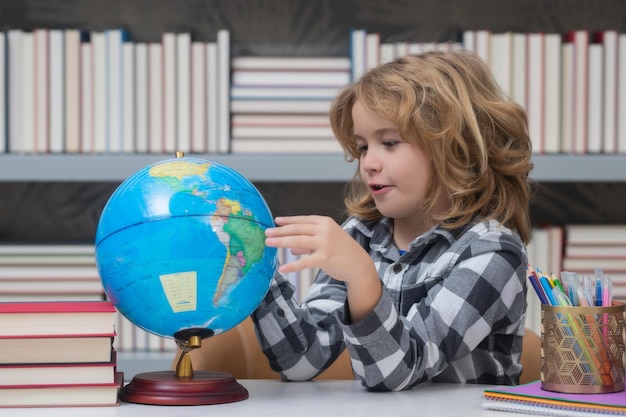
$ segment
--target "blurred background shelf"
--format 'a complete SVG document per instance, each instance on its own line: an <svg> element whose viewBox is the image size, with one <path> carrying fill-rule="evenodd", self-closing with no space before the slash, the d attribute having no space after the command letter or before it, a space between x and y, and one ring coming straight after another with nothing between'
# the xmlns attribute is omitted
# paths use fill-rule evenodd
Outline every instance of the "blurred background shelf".
<svg viewBox="0 0 626 417"><path fill-rule="evenodd" d="M11 182L33 181L38 182L60 181L75 182L120 182L136 171L150 164L173 157L161 154L131 155L14 155L9 154L0 156L0 181ZM246 154L233 154L187 155L191 157L198 157L226 165L236 170L253 182L347 182L355 172L356 165L345 161L342 154L285 154L272 155ZM531 174L533 180L541 182L626 182L626 154L596 155L534 155L535 168Z"/></svg>

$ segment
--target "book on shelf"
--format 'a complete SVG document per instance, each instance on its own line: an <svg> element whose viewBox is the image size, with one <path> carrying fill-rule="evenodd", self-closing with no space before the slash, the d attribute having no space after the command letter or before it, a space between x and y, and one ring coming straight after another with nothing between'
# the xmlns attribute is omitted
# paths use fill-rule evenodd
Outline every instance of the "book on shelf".
<svg viewBox="0 0 626 417"><path fill-rule="evenodd" d="M64 148L66 152L75 154L81 152L80 139L80 127L81 101L80 97L81 85L80 87L81 79L80 75L81 69L81 31L78 29L67 29L65 32L65 39L64 46L65 50L64 59L65 116L65 127Z"/></svg>
<svg viewBox="0 0 626 417"><path fill-rule="evenodd" d="M110 301L52 301L50 302L8 302L0 303L0 337L16 336L87 335L109 335L115 332L114 327L116 310Z"/></svg>
<svg viewBox="0 0 626 417"><path fill-rule="evenodd" d="M121 152L128 154L132 153L136 151L135 124L136 117L135 113L136 103L135 86L136 82L135 75L135 68L136 62L135 51L136 53L135 43L125 38L122 43L122 93L121 102L122 108L120 112L121 122Z"/></svg>
<svg viewBox="0 0 626 417"><path fill-rule="evenodd" d="M92 62L92 80L93 84L92 95L93 121L93 147L92 151L97 154L103 154L108 150L107 137L107 122L107 39L105 31L91 31L90 35Z"/></svg>
<svg viewBox="0 0 626 417"><path fill-rule="evenodd" d="M600 32L601 40L604 46L603 67L603 84L602 88L603 96L603 151L608 154L612 154L617 152L617 111L618 107L617 92L619 87L618 80L618 39L619 33L615 30L606 30Z"/></svg>
<svg viewBox="0 0 626 417"><path fill-rule="evenodd" d="M312 153L341 153L342 151L338 141L334 138L281 138L277 139L263 138L233 138L231 144L232 153L295 153L299 152Z"/></svg>
<svg viewBox="0 0 626 417"><path fill-rule="evenodd" d="M231 99L281 99L285 100L289 99L312 100L318 99L325 100L332 100L340 90L340 87L307 87L293 86L273 87L251 86L241 86L235 85L231 87Z"/></svg>
<svg viewBox="0 0 626 417"><path fill-rule="evenodd" d="M176 72L177 61L176 34L172 32L167 32L162 34L161 42L163 59L162 63L163 89L162 103L163 107L163 152L171 154L179 150L176 143L177 113L177 70Z"/></svg>
<svg viewBox="0 0 626 417"><path fill-rule="evenodd" d="M114 358L112 348L116 336L115 332L96 336L90 334L69 336L53 335L48 337L12 336L0 336L0 364L18 364L35 363L39 364L54 363L69 363L73 362L86 363L105 363L112 362Z"/></svg>
<svg viewBox="0 0 626 417"><path fill-rule="evenodd" d="M617 46L618 61L617 78L617 116L617 153L626 153L626 103L626 77L626 55L626 33L621 33L618 35Z"/></svg>
<svg viewBox="0 0 626 417"><path fill-rule="evenodd" d="M617 245L613 244L591 244L585 245L575 244L577 245L569 244L564 247L564 256L568 258L593 258L598 259L601 264L602 259L608 259L617 258L626 259L626 244Z"/></svg>
<svg viewBox="0 0 626 417"><path fill-rule="evenodd" d="M17 387L90 384L108 384L115 383L115 377L116 363L112 361L107 363L79 363L75 361L68 363L46 363L48 364L32 363L0 364L0 387L9 386L17 388Z"/></svg>
<svg viewBox="0 0 626 417"><path fill-rule="evenodd" d="M332 100L325 100L317 99L313 100L299 99L288 100L270 99L256 99L252 100L244 99L233 99L230 103L230 108L233 115L239 113L264 114L299 114L303 113L312 114L328 114L331 107Z"/></svg>
<svg viewBox="0 0 626 417"><path fill-rule="evenodd" d="M233 127L244 126L249 127L266 126L270 127L275 126L296 126L319 127L330 127L330 121L328 115L318 114L234 114L231 119L231 123Z"/></svg>
<svg viewBox="0 0 626 417"><path fill-rule="evenodd" d="M193 41L190 46L190 93L191 97L190 136L190 150L194 153L207 153L207 125L206 120L207 108L206 110L208 92L207 87L207 47L206 43Z"/></svg>
<svg viewBox="0 0 626 417"><path fill-rule="evenodd" d="M48 148L50 153L61 153L65 151L65 134L66 130L65 121L65 76L64 57L65 31L61 29L49 29L49 84L48 105L49 117L48 121L49 137Z"/></svg>
<svg viewBox="0 0 626 417"><path fill-rule="evenodd" d="M608 273L612 271L626 271L626 258L609 258L587 257L564 257L562 266L563 270L594 275L593 272L597 267Z"/></svg>
<svg viewBox="0 0 626 417"><path fill-rule="evenodd" d="M501 386L485 389L481 401L481 405L484 409L550 416L579 416L626 415L626 396L623 392L594 394L570 394L547 391L541 388L540 380L516 386Z"/></svg>
<svg viewBox="0 0 626 417"><path fill-rule="evenodd" d="M49 153L49 100L48 96L50 91L49 80L50 68L49 51L50 45L49 40L49 30L42 28L36 28L32 31L33 37L33 52L34 82L33 87L34 101L33 112L34 132L33 153Z"/></svg>
<svg viewBox="0 0 626 417"><path fill-rule="evenodd" d="M162 65L163 57L163 43L155 42L148 43L148 63L147 67L148 89L147 93L148 111L148 151L151 153L162 153L164 149L164 131L163 127L164 113L164 107L163 103L164 95L164 74Z"/></svg>
<svg viewBox="0 0 626 417"><path fill-rule="evenodd" d="M561 84L562 70L561 39L561 35L557 33L546 33L544 36L544 48L545 53L544 62L544 87L543 98L544 102L543 129L544 153L553 154L561 152L562 147L561 140L562 135L561 126L561 120L562 104L561 100L562 92Z"/></svg>
<svg viewBox="0 0 626 417"><path fill-rule="evenodd" d="M492 33L490 39L490 60L488 63L500 87L507 96L511 96L512 90L512 76L513 70L512 65L513 41L513 32L503 32L501 33Z"/></svg>
<svg viewBox="0 0 626 417"><path fill-rule="evenodd" d="M231 65L233 71L256 70L260 70L269 71L273 70L296 71L336 71L347 72L351 70L351 63L349 57L311 56L237 56L232 58Z"/></svg>
<svg viewBox="0 0 626 417"><path fill-rule="evenodd" d="M79 142L80 152L84 154L89 154L93 152L94 148L94 134L93 130L94 126L94 89L93 50L91 42L87 41L90 35L89 31L82 34L85 39L80 44L80 93L81 109L79 117L80 121L80 137Z"/></svg>
<svg viewBox="0 0 626 417"><path fill-rule="evenodd" d="M215 92L217 99L215 104L217 105L217 118L216 122L217 126L217 143L215 149L217 153L228 153L230 149L230 87L233 83L231 79L231 45L230 31L225 29L221 29L217 31L216 47L217 51L216 60L217 84L215 87L217 91Z"/></svg>
<svg viewBox="0 0 626 417"><path fill-rule="evenodd" d="M206 64L207 74L206 85L207 97L206 108L207 152L212 153L217 153L219 148L218 139L219 134L218 123L222 109L220 107L220 100L218 100L218 88L220 81L218 71L218 60L220 55L218 51L218 47L217 42L210 42L207 44L206 57Z"/></svg>
<svg viewBox="0 0 626 417"><path fill-rule="evenodd" d="M31 407L70 407L93 406L119 406L118 394L123 384L123 373L115 372L115 382L100 384L63 384L46 386L42 385L22 386L0 386L0 407L8 408Z"/></svg>
<svg viewBox="0 0 626 417"><path fill-rule="evenodd" d="M267 71L233 71L232 76L232 85L242 87L321 87L326 88L331 87L335 87L339 88L348 85L350 81L350 73L346 71L285 71L281 70Z"/></svg>
<svg viewBox="0 0 626 417"><path fill-rule="evenodd" d="M527 87L525 108L528 116L528 132L531 140L533 153L540 154L545 153L544 124L544 102L546 58L545 53L545 33L527 33L527 59L526 66Z"/></svg>
<svg viewBox="0 0 626 417"><path fill-rule="evenodd" d="M604 46L600 38L594 34L590 38L590 42L588 46L587 95L587 142L586 153L598 154L603 152L603 123L604 105L603 82Z"/></svg>
<svg viewBox="0 0 626 417"><path fill-rule="evenodd" d="M332 138L334 141L334 135L330 126L266 126L262 125L256 126L247 126L233 125L232 128L231 140L244 139L265 138L269 139L273 138L278 139L291 139L298 140L299 138L306 139L317 139Z"/></svg>
<svg viewBox="0 0 626 417"><path fill-rule="evenodd" d="M7 93L7 51L6 40L7 36L6 32L0 32L0 97L3 99L0 99L0 154L7 152L7 105L6 101Z"/></svg>
<svg viewBox="0 0 626 417"><path fill-rule="evenodd" d="M587 135L588 131L588 94L589 44L589 31L582 29L580 30L575 30L571 33L574 49L573 53L574 71L574 92L573 96L574 112L573 110L574 117L573 146L571 150L573 153L582 154L586 153L587 149L588 139Z"/></svg>
<svg viewBox="0 0 626 417"><path fill-rule="evenodd" d="M620 244L626 245L626 225L620 224L603 225L581 224L575 224L573 225L567 225L565 228L566 238L569 245L605 244L607 245L611 244L615 245Z"/></svg>

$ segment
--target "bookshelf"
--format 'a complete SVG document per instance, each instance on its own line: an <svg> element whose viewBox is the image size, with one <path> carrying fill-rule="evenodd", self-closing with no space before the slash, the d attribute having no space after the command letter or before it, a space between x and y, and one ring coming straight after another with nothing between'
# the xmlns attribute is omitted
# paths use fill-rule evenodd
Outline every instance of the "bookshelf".
<svg viewBox="0 0 626 417"><path fill-rule="evenodd" d="M197 40L211 41L219 28L230 28L233 55L309 55L344 56L348 54L350 28L363 28L381 33L381 40L447 40L467 29L528 32L563 32L580 28L592 30L613 29L626 33L626 2L619 0L586 0L551 2L549 8L544 0L530 0L523 2L496 2L489 0L422 2L355 0L344 2L295 0L211 2L196 0L174 6L167 0L130 0L112 5L107 2L87 2L76 4L70 0L51 2L40 0L7 0L0 4L0 25L3 29L66 28L70 26L91 30L101 30L108 27L126 27L137 42L155 42L165 32L190 31ZM73 240L92 241L98 216L104 203L117 184L133 172L151 163L167 158L167 155L8 155L0 155L0 192L3 217L0 221L0 240ZM551 186L535 204L532 221L563 223L581 221L593 223L612 221L626 223L626 155L555 155L535 155L532 178L542 184ZM323 155L198 155L235 168L255 183L261 183L262 190L275 214L296 214L303 212L340 211L342 189L339 185L352 177L355 165L346 163L341 154ZM129 357L129 363L149 362L145 370L157 370L169 366L169 358L154 358L138 353Z"/></svg>
<svg viewBox="0 0 626 417"><path fill-rule="evenodd" d="M173 157L166 155L130 155L106 156L62 155L8 155L0 156L0 181L30 182L67 181L90 182L120 182L137 170L150 164ZM226 165L238 171L254 182L344 182L349 180L354 173L356 165L345 161L342 154L282 154L188 155L209 160ZM540 182L601 182L626 181L626 154L614 155L534 155L535 168L531 174L534 180Z"/></svg>

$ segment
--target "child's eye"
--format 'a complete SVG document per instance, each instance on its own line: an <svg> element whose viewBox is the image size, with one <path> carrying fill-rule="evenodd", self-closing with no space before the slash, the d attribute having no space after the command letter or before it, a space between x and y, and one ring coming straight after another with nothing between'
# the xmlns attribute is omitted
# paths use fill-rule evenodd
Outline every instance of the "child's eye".
<svg viewBox="0 0 626 417"><path fill-rule="evenodd" d="M386 147L391 148L401 142L397 140L386 140L382 142L384 147Z"/></svg>
<svg viewBox="0 0 626 417"><path fill-rule="evenodd" d="M355 148L357 154L361 154L367 151L368 146L365 144L357 144Z"/></svg>

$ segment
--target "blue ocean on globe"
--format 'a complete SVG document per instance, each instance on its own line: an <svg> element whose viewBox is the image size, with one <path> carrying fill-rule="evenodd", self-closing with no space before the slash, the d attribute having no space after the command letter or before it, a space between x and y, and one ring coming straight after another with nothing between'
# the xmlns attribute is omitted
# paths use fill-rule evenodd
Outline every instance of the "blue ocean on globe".
<svg viewBox="0 0 626 417"><path fill-rule="evenodd" d="M207 337L227 331L241 322L256 309L267 292L277 266L277 249L265 246L264 230L274 225L272 215L263 197L250 181L233 169L215 162L193 157L181 157L162 161L143 168L123 181L106 203L98 223L95 241L96 265L106 293L119 311L134 324L151 333L164 337L185 340L192 335Z"/></svg>

